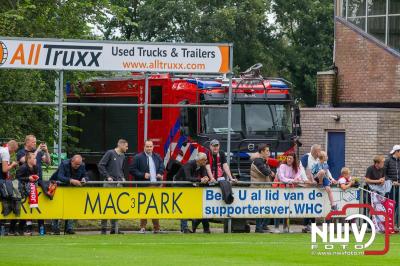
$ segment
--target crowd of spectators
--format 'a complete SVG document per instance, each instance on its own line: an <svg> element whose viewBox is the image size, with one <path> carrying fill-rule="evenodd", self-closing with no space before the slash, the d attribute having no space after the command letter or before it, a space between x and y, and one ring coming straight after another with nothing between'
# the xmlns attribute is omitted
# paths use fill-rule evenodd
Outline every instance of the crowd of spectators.
<svg viewBox="0 0 400 266"><path fill-rule="evenodd" d="M337 210L333 197L331 186L338 185L341 189L346 190L359 183L351 175L351 170L347 167L343 167L340 176L334 178L329 169L327 153L318 144L312 145L310 152L305 154L299 160L295 152L286 153L284 159L280 164L271 166L269 145L265 144L259 144L257 152L251 158L252 162L250 170L251 186L255 187L269 183L274 187L319 186L325 190L330 202L331 210ZM22 148L18 150L18 143L14 140L10 140L4 147L0 147L0 159L2 166L0 173L0 181L11 181L18 180L20 188L24 188L31 183L43 185L43 164L49 164L51 161L47 145L42 141L38 146L35 135L27 135ZM239 180L232 174L228 164L225 152L221 150L220 142L214 138L203 152L198 152L195 159L191 160L180 166L179 170L173 174L173 181L187 181L201 185L214 185L219 184L224 193L226 202L233 201L230 184L235 183ZM396 214L398 210L399 199L398 193L394 193L395 187L399 185L400 157L400 145L395 145L386 159L382 154L373 158L373 164L366 170L365 181L371 190L396 201ZM163 157L154 152L154 143L150 140L145 140L143 151L135 155L129 167L129 173L137 181L143 181L137 186L148 187L158 187L166 174ZM125 154L128 149L128 142L123 139L119 139L115 148L107 151L98 163L98 171L105 182L104 187L123 187L121 181L125 181L124 167L127 162ZM49 180L61 186L84 186L89 180L81 154L75 154L69 159L62 161ZM32 235L32 220L11 220L8 231L9 235ZM192 220L191 229L188 225L188 220L181 220L181 232L186 233L195 233L198 227L202 223L204 233L210 233L210 222L206 219ZM271 231L269 227L270 219L257 218L255 232L260 233ZM288 228L288 219L274 219L275 233L280 232L279 225L283 221L283 232L291 232ZM65 223L65 234L74 234L74 221L68 219ZM118 221L114 219L111 223L111 229L110 234L124 234L118 227ZM60 220L52 220L52 234L60 235ZM152 219L153 233L161 233L159 219ZM316 219L306 218L304 222L303 232L309 232L311 223ZM146 233L147 219L140 219L140 233ZM101 220L101 234L107 234L107 220ZM43 220L37 221L40 234L46 234ZM18 199L10 208L17 213L21 203ZM3 199L3 215L5 207L7 203ZM181 183L180 187L189 186Z"/></svg>

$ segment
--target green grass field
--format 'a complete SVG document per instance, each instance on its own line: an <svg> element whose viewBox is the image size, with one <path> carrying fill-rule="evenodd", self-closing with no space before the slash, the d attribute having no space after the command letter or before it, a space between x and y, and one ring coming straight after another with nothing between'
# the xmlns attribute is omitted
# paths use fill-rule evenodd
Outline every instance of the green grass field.
<svg viewBox="0 0 400 266"><path fill-rule="evenodd" d="M15 237L6 237L0 238L0 265L77 265L185 265L314 265L379 265L400 265L400 235L391 236L390 252L383 256L321 256L311 255L309 234L216 234L206 235L201 233L188 235L175 234L150 234L142 235L138 234L116 235L94 235ZM380 249L383 245L383 235L378 235L375 246Z"/></svg>

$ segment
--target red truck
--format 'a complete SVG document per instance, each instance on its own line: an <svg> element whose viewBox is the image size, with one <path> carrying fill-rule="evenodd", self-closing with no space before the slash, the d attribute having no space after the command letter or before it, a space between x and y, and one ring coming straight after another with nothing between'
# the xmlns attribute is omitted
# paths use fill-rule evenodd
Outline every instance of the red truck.
<svg viewBox="0 0 400 266"><path fill-rule="evenodd" d="M260 65L255 65L240 76L233 79L231 143L231 170L242 180L249 180L250 155L255 152L259 143L270 143L272 157L278 158L286 152L294 150L298 137L301 133L299 108L293 99L290 83L281 78L263 78L260 74ZM148 118L148 138L153 140L156 152L165 158L165 164L170 169L174 164L184 163L195 156L198 151L208 147L211 139L219 139L224 150L226 149L228 127L227 122L227 109L215 108L187 108L149 107ZM84 156L87 168L94 179L98 179L97 163L106 150L114 147L119 137L129 141L129 152L134 153L141 151L144 143L144 107L75 107L69 107L70 111L79 111L82 115L73 115L69 112L68 125L82 128L81 132L71 133L78 141L79 152ZM181 104L224 105L228 104L228 80L223 77L213 79L176 76L169 74L154 74L149 76L149 93L148 103L153 104ZM144 103L145 93L145 74L133 74L126 77L100 78L90 80L73 91L67 92L68 102L99 103Z"/></svg>

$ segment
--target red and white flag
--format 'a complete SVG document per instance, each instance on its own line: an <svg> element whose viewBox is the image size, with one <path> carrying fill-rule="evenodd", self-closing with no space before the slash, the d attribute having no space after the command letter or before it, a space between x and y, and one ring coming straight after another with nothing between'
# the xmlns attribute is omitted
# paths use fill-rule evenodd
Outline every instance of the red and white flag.
<svg viewBox="0 0 400 266"><path fill-rule="evenodd" d="M394 228L394 221L395 205L396 205L395 201L384 197L374 192L370 192L371 198L371 206L377 211L382 211L387 213L386 217L388 217L388 220L385 227L385 216L381 215L374 215L372 216L372 220L374 224L377 231L380 232L385 232L385 230L388 230L389 234L393 234L395 233Z"/></svg>

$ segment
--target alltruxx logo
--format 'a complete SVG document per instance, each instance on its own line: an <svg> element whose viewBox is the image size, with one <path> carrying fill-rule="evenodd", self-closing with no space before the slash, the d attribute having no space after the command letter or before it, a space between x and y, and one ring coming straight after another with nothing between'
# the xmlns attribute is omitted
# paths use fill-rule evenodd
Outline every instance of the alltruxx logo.
<svg viewBox="0 0 400 266"><path fill-rule="evenodd" d="M0 42L0 66L4 64L6 61L8 57L8 50L5 44L1 41Z"/></svg>
<svg viewBox="0 0 400 266"><path fill-rule="evenodd" d="M0 65L2 65L6 62L8 57L10 56L9 65L37 65L52 66L75 67L99 67L99 59L102 54L103 46L72 45L63 44L35 43L28 44L20 43L17 46L13 54L9 54L9 50L5 44L0 41ZM45 52L45 58L40 55ZM45 62L40 62L41 58Z"/></svg>

